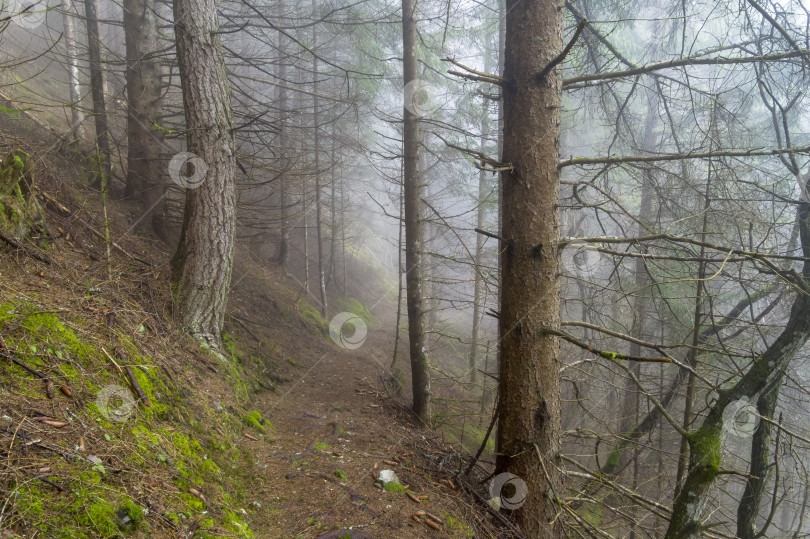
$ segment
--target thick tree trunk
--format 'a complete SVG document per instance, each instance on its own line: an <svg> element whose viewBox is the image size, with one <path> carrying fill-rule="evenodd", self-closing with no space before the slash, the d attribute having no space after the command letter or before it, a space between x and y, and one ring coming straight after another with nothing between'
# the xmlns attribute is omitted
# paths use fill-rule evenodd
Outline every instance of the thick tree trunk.
<svg viewBox="0 0 810 539"><path fill-rule="evenodd" d="M173 277L176 287L181 325L192 336L214 347L219 346L231 279L235 213L234 169L235 165L235 146L230 96L219 31L217 0L174 0L177 47L187 129L188 151L197 154L202 161L193 173L199 175L201 166L208 168L198 188L187 190L184 221L180 243L173 261Z"/></svg>
<svg viewBox="0 0 810 539"><path fill-rule="evenodd" d="M503 86L504 126L504 151L502 161L512 167L502 173L503 205L503 236L507 244L501 255L502 285L500 316L501 335L499 428L497 438L496 471L516 474L528 485L525 504L515 512L525 536L540 539L560 537L562 532L556 517L559 510L556 499L563 496L561 476L558 471L560 446L560 374L558 361L559 343L557 338L544 329L559 327L558 214L557 208L560 180L558 172L562 75L554 68L542 81L535 78L562 49L562 0L509 0L506 6L505 82Z"/></svg>
<svg viewBox="0 0 810 539"><path fill-rule="evenodd" d="M430 415L430 377L428 360L425 352L423 258L424 229L421 214L421 195L424 190L419 172L419 158L418 151L420 138L418 118L409 102L404 102L403 154L404 158L404 199L406 259L406 284L413 400L413 413L425 424L429 423ZM417 29L415 17L416 0L402 0L403 34L403 81L406 86L417 80ZM404 92L404 99L408 99L408 95Z"/></svg>
<svg viewBox="0 0 810 539"><path fill-rule="evenodd" d="M76 8L73 0L63 0L61 5L63 17L64 35L69 76L69 90L71 105L71 133L74 138L81 138L84 134L84 115L80 103L82 95L79 62L79 56L74 15Z"/></svg>
<svg viewBox="0 0 810 539"><path fill-rule="evenodd" d="M126 45L126 76L128 107L127 111L128 165L126 184L126 195L140 199L144 210L151 213L152 228L166 241L170 240L164 219L163 202L165 187L161 154L163 147L163 133L156 126L161 113L161 71L157 55L160 51L159 36L155 0L123 0L123 16Z"/></svg>
<svg viewBox="0 0 810 539"><path fill-rule="evenodd" d="M96 136L95 140L97 149L97 154L102 163L99 168L102 177L98 178L96 185L99 189L104 188L111 175L111 157L104 87L104 76L101 61L98 18L96 0L85 0L85 12L88 40L88 50L90 70L90 80Z"/></svg>
<svg viewBox="0 0 810 539"><path fill-rule="evenodd" d="M737 536L742 539L754 539L758 538L757 521L762 500L765 494L769 474L774 466L769 461L773 424L766 422L760 422L759 426L754 434L751 446L750 459L750 468L745 490L737 510ZM763 393L759 398L757 404L757 412L761 417L774 418L781 386L777 386L769 393ZM795 221L786 253L792 255L798 244L799 222ZM788 270L793 266L793 262L785 261L783 269ZM793 523L783 523L783 529L793 529ZM806 185L806 178L801 184ZM776 457L778 459L778 447Z"/></svg>

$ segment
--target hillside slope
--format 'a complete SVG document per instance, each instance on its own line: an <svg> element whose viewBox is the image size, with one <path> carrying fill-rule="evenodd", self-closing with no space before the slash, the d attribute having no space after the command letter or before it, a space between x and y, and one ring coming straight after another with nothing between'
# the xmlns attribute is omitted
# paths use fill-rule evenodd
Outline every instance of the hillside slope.
<svg viewBox="0 0 810 539"><path fill-rule="evenodd" d="M226 358L204 350L173 327L167 248L137 227L137 213L123 200L108 201L112 257L107 260L103 213L98 194L86 187L93 165L78 149L59 148L41 128L30 128L35 136L22 140L4 134L0 152L4 157L12 148L25 148L36 163L37 196L45 212L46 232L19 247L0 244L0 457L0 536L5 537L425 537L472 537L498 534L470 493L462 495L455 483L438 483L459 471L462 460L434 434L414 427L404 405L386 394L381 383L392 345L385 312L365 312L371 325L366 343L354 350L343 349L330 339L327 325L294 282L253 254L248 246L239 245L227 320ZM394 468L411 492L383 492L375 487L372 475L384 468ZM433 528L420 511L432 512L442 522ZM357 300L337 297L335 302L364 310Z"/></svg>

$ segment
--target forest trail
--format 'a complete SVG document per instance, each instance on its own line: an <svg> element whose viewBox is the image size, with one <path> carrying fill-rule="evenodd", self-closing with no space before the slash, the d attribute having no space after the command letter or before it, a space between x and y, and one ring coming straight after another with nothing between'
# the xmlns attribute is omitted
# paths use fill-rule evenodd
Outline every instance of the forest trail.
<svg viewBox="0 0 810 539"><path fill-rule="evenodd" d="M414 435L412 421L399 405L394 404L382 388L393 346L393 335L383 330L388 324L378 322L371 327L363 344L354 350L345 349L319 338L294 342L300 375L273 393L261 393L255 397L254 405L275 427L268 431L269 444L254 442L257 461L253 490L261 508L255 512L252 527L257 537L347 537L400 537L451 536L414 521L412 515L420 510L431 512L451 522L456 503L448 504L448 488L435 485L412 465ZM402 492L384 492L374 486L373 474L385 468L394 469L402 482L417 496L429 496L420 506ZM253 304L249 307L266 311L272 307Z"/></svg>
<svg viewBox="0 0 810 539"><path fill-rule="evenodd" d="M56 537L114 537L124 513L138 521L132 537L242 537L298 539L341 537L460 537L493 536L501 532L478 497L460 489L455 476L465 463L460 445L447 443L441 431L418 426L409 410L410 379L406 333L400 343L399 364L406 387L394 398L384 391L394 344L396 281L359 259L351 259L341 296L332 298L326 322L341 311L359 309L371 315L366 340L354 350L333 343L313 300L300 290L301 283L246 245L238 242L225 326L226 359L220 360L177 331L169 274L170 247L137 229L139 210L127 200L112 196L104 209L97 194L81 184L86 164L76 155L51 150L52 134L34 128L38 169L37 185L46 221L53 233L44 249L31 242L23 248L4 246L0 253L0 331L16 359L40 372L35 375L5 362L0 371L0 418L16 427L1 426L9 452L1 483L21 486L13 498L1 497L0 532L47 533ZM112 386L129 396L132 390L119 365L130 366L152 403L115 422L106 415L119 401L98 405L99 395ZM381 492L371 474L392 468L410 492ZM109 214L110 236L116 243L109 264L104 254L104 214ZM48 396L38 376L69 387L66 395ZM248 421L257 412L273 425L261 433ZM47 475L34 485L27 468L34 464ZM484 496L486 487L470 479L478 496ZM40 440L48 448L30 449L28 440ZM19 131L28 124L22 119L6 128ZM33 145L14 138L9 148ZM36 422L47 416L59 429ZM92 522L85 519L88 503L94 512ZM439 525L427 520L426 512L438 517ZM454 489L438 480L454 480ZM289 268L300 277L302 268Z"/></svg>
<svg viewBox="0 0 810 539"><path fill-rule="evenodd" d="M410 456L407 443L412 437L406 422L396 420L384 409L385 394L380 391L380 378L386 371L377 358L384 355L383 345L391 341L386 334L373 335L359 350L327 350L314 354L320 343L310 343L311 364L302 375L275 394L264 394L255 401L256 408L276 426L270 434L272 442L257 451L256 495L266 510L256 513L266 515L266 519L254 520L253 527L257 537L315 537L327 530L350 530L350 537L422 537L431 532L440 535L422 524L416 525L411 516L420 508L410 498L399 493L380 491L373 483L373 474L382 469L392 468L398 473L400 480L418 495L429 495L428 503L434 502L442 489L431 484L409 466ZM398 460L403 464L390 465Z"/></svg>

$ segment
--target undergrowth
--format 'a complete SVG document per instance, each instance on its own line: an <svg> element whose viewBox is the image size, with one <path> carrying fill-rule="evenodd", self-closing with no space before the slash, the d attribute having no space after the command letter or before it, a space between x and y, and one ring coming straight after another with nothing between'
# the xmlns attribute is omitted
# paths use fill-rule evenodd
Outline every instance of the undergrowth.
<svg viewBox="0 0 810 539"><path fill-rule="evenodd" d="M20 296L0 298L0 332L8 348L0 368L0 439L10 456L0 478L3 502L0 512L0 527L27 537L36 534L61 538L110 537L146 537L192 533L193 537L254 537L250 527L251 491L247 487L254 458L241 443L246 426L264 435L272 425L257 412L239 412L232 408L218 410L201 405L192 389L181 387L139 341L141 332L112 331L100 320L41 305L41 299ZM229 356L222 373L234 389L234 402L244 403L257 388L255 376L246 373L245 360L231 336L224 338ZM123 369L131 367L138 385L149 400L150 407L140 402Z"/></svg>

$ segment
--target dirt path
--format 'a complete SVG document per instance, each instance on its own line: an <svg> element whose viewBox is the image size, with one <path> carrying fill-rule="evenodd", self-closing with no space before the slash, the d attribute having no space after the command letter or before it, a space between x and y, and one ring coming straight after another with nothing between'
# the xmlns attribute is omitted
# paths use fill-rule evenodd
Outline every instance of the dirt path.
<svg viewBox="0 0 810 539"><path fill-rule="evenodd" d="M411 516L418 510L426 510L446 518L447 514L435 501L441 494L442 487L436 486L409 465L409 453L404 442L413 436L406 421L396 420L391 410L379 404L385 400L380 390L380 377L385 371L383 359L390 356L390 339L379 331L370 330L368 340L358 350L347 350L321 343L309 343L301 348L315 356L310 365L301 367L302 374L273 394L264 394L255 405L276 427L268 435L272 442L253 442L259 447L255 486L255 498L261 505L253 525L257 537L302 538L316 537L331 530L345 530L326 537L375 537L449 537L448 533L433 530L423 523L416 523ZM394 468L403 484L409 485L416 495L428 495L428 499L419 506L403 493L383 492L374 486L372 472L384 468ZM382 461L401 460L402 464L393 466Z"/></svg>

